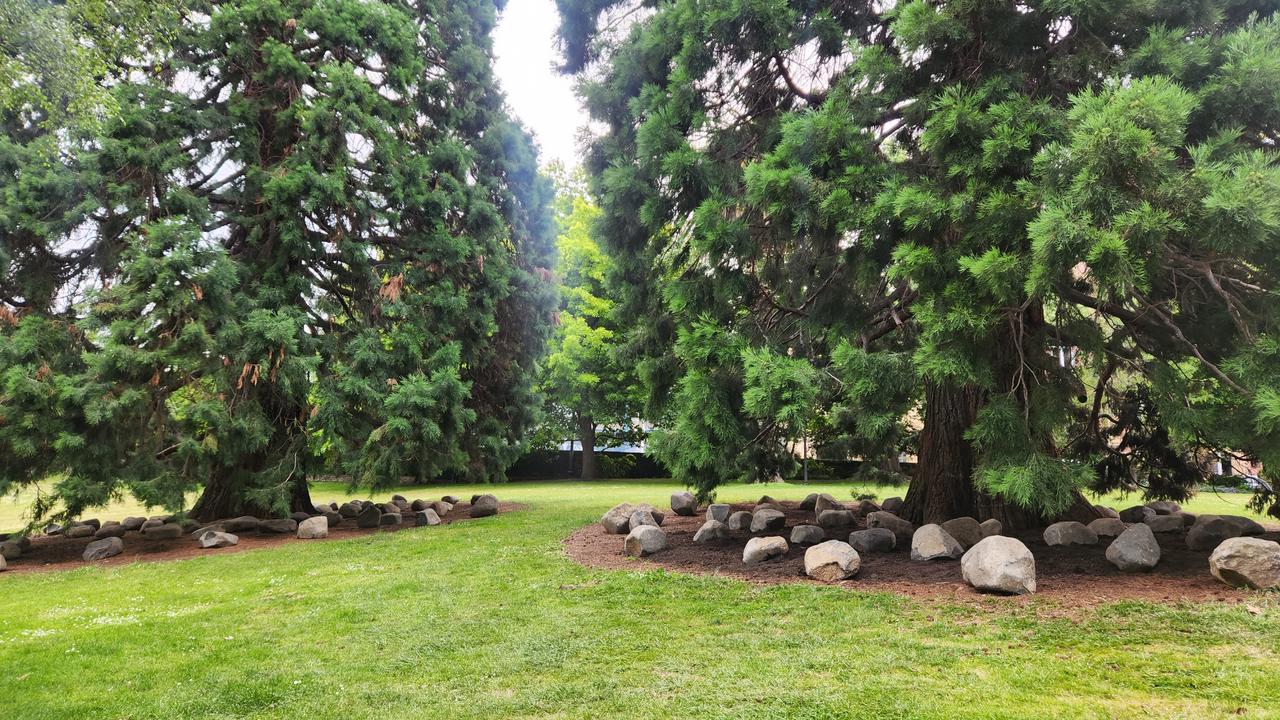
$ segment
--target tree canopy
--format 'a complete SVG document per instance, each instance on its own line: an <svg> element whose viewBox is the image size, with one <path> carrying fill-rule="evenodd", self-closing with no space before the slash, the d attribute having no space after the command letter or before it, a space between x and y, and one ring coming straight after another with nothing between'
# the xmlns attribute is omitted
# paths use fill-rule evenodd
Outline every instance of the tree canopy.
<svg viewBox="0 0 1280 720"><path fill-rule="evenodd" d="M707 495L721 482L790 471L790 441L811 427L827 447L879 463L908 448L920 457L904 511L914 521L990 515L1014 524L1048 516L1092 514L1079 491L1090 487L1139 489L1153 497L1181 497L1192 486L1205 453L1231 453L1280 467L1280 369L1277 284L1280 27L1273 2L1029 2L761 3L744 0L559 0L567 72L580 73L590 112L605 128L592 143L587 161L603 212L601 224L628 289L623 306L659 427L654 450L679 477ZM1264 492L1256 501L1276 513L1275 499Z"/></svg>

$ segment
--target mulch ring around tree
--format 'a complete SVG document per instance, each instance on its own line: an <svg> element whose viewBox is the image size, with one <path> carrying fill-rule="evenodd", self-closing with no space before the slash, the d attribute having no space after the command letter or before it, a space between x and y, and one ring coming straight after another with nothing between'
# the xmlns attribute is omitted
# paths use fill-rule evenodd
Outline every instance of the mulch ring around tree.
<svg viewBox="0 0 1280 720"><path fill-rule="evenodd" d="M230 553L278 546L285 543L318 542L347 539L378 533L399 532L431 532L436 526L416 527L410 514L404 524L374 528L358 528L354 519L347 519L337 526L331 527L327 539L300 540L293 534L262 534L255 530L236 534L239 539L238 545L216 549L201 549L195 536L185 535L179 538L164 540L146 540L137 532L126 533L124 552L117 556L89 563L83 560L84 549L94 538L69 538L57 536L32 536L30 549L19 558L8 562L7 570L0 573L0 584L6 574L66 570L87 566L97 567L123 565L138 562L158 562ZM469 516L470 502L459 502L442 519L442 525L464 522L482 522L488 518L473 518ZM499 502L498 515L525 509L524 503Z"/></svg>
<svg viewBox="0 0 1280 720"><path fill-rule="evenodd" d="M1185 531L1156 534L1162 554L1156 569L1146 573L1122 573L1104 557L1111 538L1102 538L1096 546L1047 546L1039 529L1012 533L1032 551L1036 564L1037 594L1013 597L983 595L963 581L959 560L911 561L909 544L890 553L861 553L861 569L854 579L837 583L821 583L805 576L803 566L805 547L792 544L784 557L752 566L742 564L742 551L751 533L733 533L730 539L694 544L693 535L705 520L702 511L696 517L681 517L663 509L666 515L662 528L667 537L667 549L640 560L623 555L624 535L607 534L598 522L577 530L563 542L568 557L587 567L629 570L661 569L700 575L740 579L754 584L803 583L834 585L851 590L890 592L917 598L965 603L997 601L1019 604L1048 599L1063 607L1077 608L1124 600L1164 603L1213 601L1234 603L1249 599L1253 594L1224 585L1209 573L1209 551L1189 550L1185 543ZM785 531L758 533L762 536L779 535L789 540L793 526L813 523L813 512L799 510L795 502L775 502L787 516ZM750 503L732 505L733 511L754 509ZM1268 532L1264 538L1276 541L1280 533ZM859 520L858 529L865 528L865 521Z"/></svg>

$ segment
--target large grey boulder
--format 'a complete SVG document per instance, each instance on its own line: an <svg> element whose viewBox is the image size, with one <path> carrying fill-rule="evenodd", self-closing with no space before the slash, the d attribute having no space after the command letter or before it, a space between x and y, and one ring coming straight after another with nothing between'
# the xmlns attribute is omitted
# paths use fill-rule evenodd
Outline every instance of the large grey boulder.
<svg viewBox="0 0 1280 720"><path fill-rule="evenodd" d="M356 516L357 527L364 529L377 528L381 521L382 512L377 506L371 505L363 506Z"/></svg>
<svg viewBox="0 0 1280 720"><path fill-rule="evenodd" d="M982 539L966 552L961 559L962 576L967 583L981 591L1014 594L1034 593L1036 589L1035 559L1030 550L1018 539L996 535Z"/></svg>
<svg viewBox="0 0 1280 720"><path fill-rule="evenodd" d="M200 547L206 549L223 548L237 545L239 540L237 535L215 530L207 530L200 535L198 539Z"/></svg>
<svg viewBox="0 0 1280 720"><path fill-rule="evenodd" d="M958 559L964 554L964 550L958 542L937 524L926 524L914 532L911 542L911 559L920 561Z"/></svg>
<svg viewBox="0 0 1280 720"><path fill-rule="evenodd" d="M714 520L723 523L727 521L732 511L730 505L721 503L709 505L706 512L706 520Z"/></svg>
<svg viewBox="0 0 1280 720"><path fill-rule="evenodd" d="M657 525L641 525L630 530L624 542L624 551L626 555L636 557L643 557L651 555L665 549L667 545L666 534Z"/></svg>
<svg viewBox="0 0 1280 720"><path fill-rule="evenodd" d="M1188 548L1194 550L1213 550L1224 541L1241 535L1240 527L1227 521L1223 517L1209 516L1201 516L1188 532L1186 538Z"/></svg>
<svg viewBox="0 0 1280 720"><path fill-rule="evenodd" d="M904 505L903 499L895 496L885 499L881 504L881 509L886 512L892 513L896 513L900 512Z"/></svg>
<svg viewBox="0 0 1280 720"><path fill-rule="evenodd" d="M146 521L146 518L133 516L122 519L121 524L126 532L134 532L139 530Z"/></svg>
<svg viewBox="0 0 1280 720"><path fill-rule="evenodd" d="M1176 502L1165 500L1157 500L1146 503L1146 506L1154 511L1159 515L1173 515L1181 512L1181 506Z"/></svg>
<svg viewBox="0 0 1280 720"><path fill-rule="evenodd" d="M984 539L988 537L1002 535L1003 531L1002 523L993 517L982 522L979 526L981 535Z"/></svg>
<svg viewBox="0 0 1280 720"><path fill-rule="evenodd" d="M1280 543L1251 537L1237 537L1224 540L1209 557L1210 570L1214 577L1229 585L1261 590L1265 589L1280 588Z"/></svg>
<svg viewBox="0 0 1280 720"><path fill-rule="evenodd" d="M632 515L638 510L644 510L650 513L657 525L662 525L665 515L652 506L647 504L634 505L630 503L620 503L609 510L602 517L600 523L607 533L614 534L624 534L629 533Z"/></svg>
<svg viewBox="0 0 1280 720"><path fill-rule="evenodd" d="M1072 521L1061 521L1047 527L1043 535L1044 540L1049 546L1066 545L1090 545L1098 543L1098 537L1096 533L1080 522Z"/></svg>
<svg viewBox="0 0 1280 720"><path fill-rule="evenodd" d="M957 517L941 523L941 528L958 542L966 550L973 547L984 537L980 524L973 517Z"/></svg>
<svg viewBox="0 0 1280 720"><path fill-rule="evenodd" d="M243 516L226 520L221 522L226 532L233 533L240 533L257 530L261 523L258 518L251 516Z"/></svg>
<svg viewBox="0 0 1280 720"><path fill-rule="evenodd" d="M498 513L498 500L493 494L484 494L471 503L469 514L471 518L478 518L494 516Z"/></svg>
<svg viewBox="0 0 1280 720"><path fill-rule="evenodd" d="M847 579L855 576L860 567L860 559L858 553L847 543L837 540L830 540L812 546L806 550L804 557L804 568L807 576L826 582L833 582Z"/></svg>
<svg viewBox="0 0 1280 720"><path fill-rule="evenodd" d="M728 527L722 522L712 519L708 519L703 524L695 533L693 537L694 542L700 543L726 539L729 537Z"/></svg>
<svg viewBox="0 0 1280 720"><path fill-rule="evenodd" d="M121 554L124 549L124 545L123 541L120 537L115 536L93 541L87 545L83 554L84 561L88 562L105 559L111 557Z"/></svg>
<svg viewBox="0 0 1280 720"><path fill-rule="evenodd" d="M78 523L67 528L64 534L69 538L84 538L91 537L96 533L97 529L93 525Z"/></svg>
<svg viewBox="0 0 1280 720"><path fill-rule="evenodd" d="M456 496L450 495L446 495L441 497L441 501L448 503L452 505L456 505L460 502L460 498Z"/></svg>
<svg viewBox="0 0 1280 720"><path fill-rule="evenodd" d="M853 529L857 525L856 517L852 511L841 508L836 509L826 509L817 514L817 525L830 534L842 536Z"/></svg>
<svg viewBox="0 0 1280 720"><path fill-rule="evenodd" d="M629 528L632 529L644 525L660 526L660 524L652 512L649 509L639 508L632 513L629 519Z"/></svg>
<svg viewBox="0 0 1280 720"><path fill-rule="evenodd" d="M785 539L779 536L770 536L751 538L747 543L743 552L743 564L756 564L784 556L788 552L789 547Z"/></svg>
<svg viewBox="0 0 1280 720"><path fill-rule="evenodd" d="M1117 518L1104 517L1093 520L1086 526L1099 537L1118 537L1126 528L1126 524Z"/></svg>
<svg viewBox="0 0 1280 720"><path fill-rule="evenodd" d="M296 537L299 539L320 539L327 538L329 533L329 523L326 517L322 515L316 517L310 518L298 524L296 531Z"/></svg>
<svg viewBox="0 0 1280 720"><path fill-rule="evenodd" d="M21 546L15 541L2 541L0 544L0 557L11 561L20 558L23 553Z"/></svg>
<svg viewBox="0 0 1280 720"><path fill-rule="evenodd" d="M354 519L359 515L363 507L357 503L351 502L341 504L338 511L342 517L349 519Z"/></svg>
<svg viewBox="0 0 1280 720"><path fill-rule="evenodd" d="M1183 520L1180 515L1174 514L1159 514L1155 516L1146 518L1145 523L1151 528L1153 532L1160 533L1174 532L1182 530L1184 526Z"/></svg>
<svg viewBox="0 0 1280 720"><path fill-rule="evenodd" d="M1147 518L1157 514L1154 510L1145 506L1134 506L1118 512L1119 519L1127 523L1139 523L1144 522Z"/></svg>
<svg viewBox="0 0 1280 720"><path fill-rule="evenodd" d="M1233 515L1220 515L1220 517L1238 528L1242 536L1250 536L1265 534L1265 529L1262 525L1250 518Z"/></svg>
<svg viewBox="0 0 1280 720"><path fill-rule="evenodd" d="M727 519L726 524L729 530L735 532L740 532L749 531L753 518L752 513L747 511L735 511Z"/></svg>
<svg viewBox="0 0 1280 720"><path fill-rule="evenodd" d="M869 528L852 532L849 536L849 543L859 554L876 553L885 553L893 551L897 544L897 536L890 530L886 528Z"/></svg>
<svg viewBox="0 0 1280 720"><path fill-rule="evenodd" d="M915 531L915 525L886 510L871 513L867 517L868 528L884 528L893 532L896 536L898 545L906 545L910 544Z"/></svg>
<svg viewBox="0 0 1280 720"><path fill-rule="evenodd" d="M118 538L122 537L127 532L122 524L118 522L108 522L101 527L94 535L95 539Z"/></svg>
<svg viewBox="0 0 1280 720"><path fill-rule="evenodd" d="M379 520L379 526L393 526L403 524L403 515L400 513L381 513Z"/></svg>
<svg viewBox="0 0 1280 720"><path fill-rule="evenodd" d="M429 507L414 513L414 524L419 527L426 526L433 526L440 525L442 521L437 512Z"/></svg>
<svg viewBox="0 0 1280 720"><path fill-rule="evenodd" d="M750 531L754 533L782 530L785 525L785 514L778 510L772 509L761 509L755 511L752 515L752 520L750 526Z"/></svg>
<svg viewBox="0 0 1280 720"><path fill-rule="evenodd" d="M442 518L448 514L453 509L454 505L444 501L434 501L427 507L434 511L438 516Z"/></svg>
<svg viewBox="0 0 1280 720"><path fill-rule="evenodd" d="M825 540L826 534L824 530L820 527L812 525L797 525L792 530L790 537L790 543L797 545L812 545L820 543Z"/></svg>
<svg viewBox="0 0 1280 720"><path fill-rule="evenodd" d="M291 514L289 518L291 520L296 524L304 521L314 516L313 513L302 512L300 511Z"/></svg>
<svg viewBox="0 0 1280 720"><path fill-rule="evenodd" d="M857 514L864 517L872 512L880 511L882 509L880 505L872 500L868 499L863 499L858 501L858 506L856 509Z"/></svg>
<svg viewBox="0 0 1280 720"><path fill-rule="evenodd" d="M325 512L323 516L326 522L327 528L332 528L341 524L343 520L343 516L336 511Z"/></svg>
<svg viewBox="0 0 1280 720"><path fill-rule="evenodd" d="M1161 556L1160 547L1150 527L1144 523L1135 523L1122 532L1107 548L1105 555L1108 561L1123 571L1148 571L1155 567Z"/></svg>
<svg viewBox="0 0 1280 720"><path fill-rule="evenodd" d="M1119 513L1111 507L1100 505L1094 505L1094 510L1103 518L1121 519Z"/></svg>
<svg viewBox="0 0 1280 720"><path fill-rule="evenodd" d="M264 520L258 524L258 532L265 534L291 534L296 532L298 527L298 521L291 518L276 518Z"/></svg>
<svg viewBox="0 0 1280 720"><path fill-rule="evenodd" d="M835 497L827 493L820 493L815 502L814 509L815 515L820 515L824 512L830 510L844 510L843 505L837 501Z"/></svg>
<svg viewBox="0 0 1280 720"><path fill-rule="evenodd" d="M670 505L672 510L676 515L683 516L693 516L697 513L698 505L697 500L693 494L689 492L679 492L671 495L670 500Z"/></svg>
<svg viewBox="0 0 1280 720"><path fill-rule="evenodd" d="M802 500L800 502L798 507L802 511L814 511L819 494L817 493L810 493Z"/></svg>
<svg viewBox="0 0 1280 720"><path fill-rule="evenodd" d="M181 526L175 523L166 523L161 525L144 527L141 533L143 538L150 541L155 541L173 539L179 538L184 534Z"/></svg>

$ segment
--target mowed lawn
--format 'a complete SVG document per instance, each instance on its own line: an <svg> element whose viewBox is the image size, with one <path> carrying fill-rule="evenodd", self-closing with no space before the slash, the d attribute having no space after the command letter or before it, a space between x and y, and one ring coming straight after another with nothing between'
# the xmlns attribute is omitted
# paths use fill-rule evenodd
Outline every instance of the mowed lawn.
<svg viewBox="0 0 1280 720"><path fill-rule="evenodd" d="M585 569L565 558L561 540L620 500L665 506L672 482L615 482L407 488L405 496L467 495L485 488L528 509L484 520L332 541L288 542L271 549L208 555L181 561L31 574L0 573L0 718L733 718L1163 718L1280 717L1280 597L1259 593L1245 606L1119 603L1091 609L1067 608L1042 599L1023 607L996 597L956 605L809 585L755 587L742 582L643 570L618 572ZM723 487L719 499L740 502L767 493L785 500L824 490L849 499L849 485L776 485ZM1197 498L1188 509L1222 512L1215 504L1244 498ZM312 493L317 501L347 497L341 485L325 485ZM14 525L11 515L0 515L0 527Z"/></svg>

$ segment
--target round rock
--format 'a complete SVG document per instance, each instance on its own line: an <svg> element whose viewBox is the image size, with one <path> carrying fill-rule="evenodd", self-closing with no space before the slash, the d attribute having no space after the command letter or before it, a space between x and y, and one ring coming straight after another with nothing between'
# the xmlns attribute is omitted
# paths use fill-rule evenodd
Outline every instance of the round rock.
<svg viewBox="0 0 1280 720"><path fill-rule="evenodd" d="M811 525L797 525L792 530L790 537L790 543L798 545L813 545L824 542L826 534L822 527Z"/></svg>
<svg viewBox="0 0 1280 720"><path fill-rule="evenodd" d="M1065 545L1092 545L1098 543L1098 537L1096 533L1080 522L1072 521L1063 521L1048 526L1043 535L1044 542L1050 546Z"/></svg>
<svg viewBox="0 0 1280 720"><path fill-rule="evenodd" d="M305 520L297 525L296 533L297 539L320 539L328 537L329 531L329 521L323 515Z"/></svg>
<svg viewBox="0 0 1280 720"><path fill-rule="evenodd" d="M643 525L633 528L628 534L624 543L624 551L626 555L634 557L645 557L664 550L667 545L666 535L657 525Z"/></svg>
<svg viewBox="0 0 1280 720"><path fill-rule="evenodd" d="M778 510L774 509L763 509L754 511L750 526L750 531L754 533L777 531L782 530L785 525L785 514Z"/></svg>
<svg viewBox="0 0 1280 720"><path fill-rule="evenodd" d="M743 551L743 564L756 564L784 556L788 551L789 547L785 539L779 536L750 538Z"/></svg>
<svg viewBox="0 0 1280 720"><path fill-rule="evenodd" d="M883 553L892 552L897 546L897 536L890 530L886 528L869 528L852 532L849 536L849 543L859 554L874 553Z"/></svg>
<svg viewBox="0 0 1280 720"><path fill-rule="evenodd" d="M1224 540L1209 557L1210 572L1219 580L1229 585L1260 590L1280 587L1280 543L1251 537L1237 537Z"/></svg>
<svg viewBox="0 0 1280 720"><path fill-rule="evenodd" d="M680 492L670 495L670 505L672 510L676 515L683 516L693 516L697 513L698 504L694 495L689 492Z"/></svg>
<svg viewBox="0 0 1280 720"><path fill-rule="evenodd" d="M1036 577L1034 556L1022 542L1014 538L996 535L981 540L966 552L961 559L962 576L967 583L980 591L1010 594L1027 594L1036 592Z"/></svg>
<svg viewBox="0 0 1280 720"><path fill-rule="evenodd" d="M1162 552L1150 527L1144 523L1135 523L1123 531L1107 548L1105 553L1107 560L1121 570L1127 572L1152 570L1159 561Z"/></svg>
<svg viewBox="0 0 1280 720"><path fill-rule="evenodd" d="M89 562L103 559L115 556L121 554L124 549L124 545L123 541L120 537L115 536L93 541L87 545L83 554L84 561Z"/></svg>
<svg viewBox="0 0 1280 720"><path fill-rule="evenodd" d="M943 530L941 526L936 524L926 524L917 530L913 535L911 543L911 559L919 561L959 559L965 552L959 542Z"/></svg>
<svg viewBox="0 0 1280 720"><path fill-rule="evenodd" d="M717 540L727 539L729 536L728 528L725 523L712 519L708 519L703 524L695 533L693 537L694 542L702 543Z"/></svg>
<svg viewBox="0 0 1280 720"><path fill-rule="evenodd" d="M860 559L858 553L847 543L837 540L830 540L813 546L807 549L804 556L805 575L826 582L833 582L847 579L855 576L860 567Z"/></svg>

